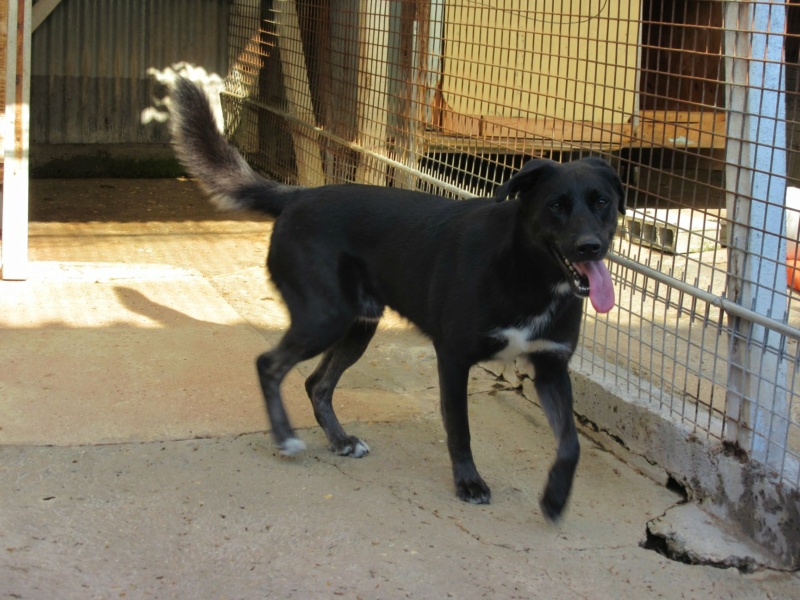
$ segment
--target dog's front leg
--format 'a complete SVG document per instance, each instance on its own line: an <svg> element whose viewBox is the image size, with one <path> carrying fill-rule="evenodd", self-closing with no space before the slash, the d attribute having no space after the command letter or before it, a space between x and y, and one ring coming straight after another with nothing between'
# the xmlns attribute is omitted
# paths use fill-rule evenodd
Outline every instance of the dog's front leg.
<svg viewBox="0 0 800 600"><path fill-rule="evenodd" d="M485 504L490 502L490 489L479 475L472 456L467 403L467 390L470 365L455 355L437 346L437 353L442 415L447 437L448 448L451 460L457 497L465 501L477 504Z"/></svg>
<svg viewBox="0 0 800 600"><path fill-rule="evenodd" d="M535 386L540 402L558 442L557 457L549 472L548 482L540 502L541 509L548 520L555 521L560 517L568 500L580 454L580 448L572 409L573 403L571 384L566 361L559 357L544 355L532 355L531 359L535 368Z"/></svg>

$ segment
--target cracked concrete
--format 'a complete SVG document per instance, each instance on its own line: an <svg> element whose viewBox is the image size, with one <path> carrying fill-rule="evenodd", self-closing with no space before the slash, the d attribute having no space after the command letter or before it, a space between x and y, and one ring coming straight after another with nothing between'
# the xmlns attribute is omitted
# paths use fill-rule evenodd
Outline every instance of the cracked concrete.
<svg viewBox="0 0 800 600"><path fill-rule="evenodd" d="M644 546L658 551L669 557L689 564L714 566L722 568L736 568L745 573L751 573L761 569L780 569L774 558L756 545L739 536L732 535L727 531L727 527L711 514L702 510L697 504L687 503L672 507L662 515L650 521L647 525L647 539Z"/></svg>
<svg viewBox="0 0 800 600"><path fill-rule="evenodd" d="M538 513L538 498L556 449L540 409L478 368L472 372L471 406L475 460L493 491L492 505L470 506L455 499L437 404L435 361L429 344L401 321L390 318L361 362L345 375L335 404L349 430L369 442L372 452L362 460L333 456L314 422L301 384L312 365L304 363L285 387L290 410L309 449L302 457L284 459L271 447L252 366L255 352L275 342L286 320L283 310L263 278L266 223L215 220L192 183L169 181L34 182L32 197L31 255L35 265L30 282L0 282L0 398L0 597L7 598L482 598L789 598L797 594L798 574L767 571L744 575L739 570L681 564L642 547L647 525L683 499L585 438L571 505L562 524L551 526ZM62 208L43 210L48 201Z"/></svg>

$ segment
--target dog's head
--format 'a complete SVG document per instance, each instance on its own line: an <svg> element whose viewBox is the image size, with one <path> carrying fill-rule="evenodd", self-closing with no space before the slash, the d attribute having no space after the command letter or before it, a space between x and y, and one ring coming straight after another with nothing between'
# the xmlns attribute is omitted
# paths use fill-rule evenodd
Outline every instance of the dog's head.
<svg viewBox="0 0 800 600"><path fill-rule="evenodd" d="M598 158L588 158L563 164L549 160L535 159L526 163L521 170L497 190L494 197L499 202L516 195L521 204L522 226L524 234L531 244L545 248L556 259L574 293L582 297L589 297L597 312L606 312L614 306L614 293L609 273L602 261L606 254L616 231L618 212L624 214L624 190L620 179L608 163Z"/></svg>

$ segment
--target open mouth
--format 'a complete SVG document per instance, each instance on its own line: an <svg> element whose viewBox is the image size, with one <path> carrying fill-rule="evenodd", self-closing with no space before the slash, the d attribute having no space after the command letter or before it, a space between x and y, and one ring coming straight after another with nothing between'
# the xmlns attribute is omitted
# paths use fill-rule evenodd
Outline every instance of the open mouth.
<svg viewBox="0 0 800 600"><path fill-rule="evenodd" d="M583 298L588 297L597 312L605 313L611 310L615 304L615 294L609 271L602 260L594 261L573 262L569 260L558 250L554 249L556 255L569 277L569 281L573 291L576 295Z"/></svg>
<svg viewBox="0 0 800 600"><path fill-rule="evenodd" d="M554 250L558 258L564 266L567 272L570 277L569 281L573 291L577 295L585 298L590 296L590 283L588 277L581 272L576 267L577 263L573 263L557 250Z"/></svg>

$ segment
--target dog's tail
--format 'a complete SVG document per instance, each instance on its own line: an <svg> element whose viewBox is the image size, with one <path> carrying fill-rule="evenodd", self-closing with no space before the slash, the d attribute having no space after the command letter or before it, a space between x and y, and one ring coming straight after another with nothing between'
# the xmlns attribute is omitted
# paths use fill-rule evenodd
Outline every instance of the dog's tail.
<svg viewBox="0 0 800 600"><path fill-rule="evenodd" d="M291 187L271 181L256 173L234 147L227 142L218 129L208 98L202 89L186 78L178 77L170 94L170 117L173 146L180 161L190 174L198 179L201 186L217 207L224 210L243 209L254 210L278 217L289 199Z"/></svg>

